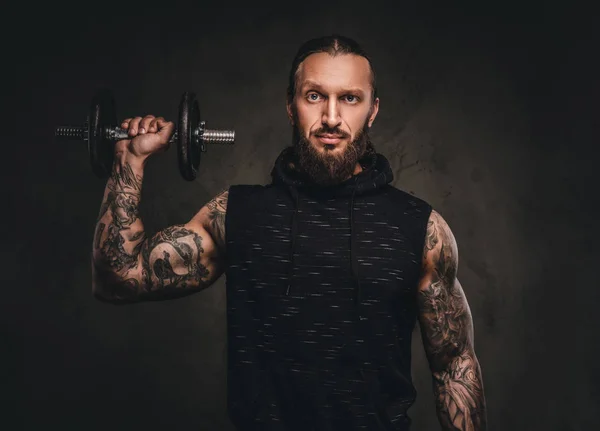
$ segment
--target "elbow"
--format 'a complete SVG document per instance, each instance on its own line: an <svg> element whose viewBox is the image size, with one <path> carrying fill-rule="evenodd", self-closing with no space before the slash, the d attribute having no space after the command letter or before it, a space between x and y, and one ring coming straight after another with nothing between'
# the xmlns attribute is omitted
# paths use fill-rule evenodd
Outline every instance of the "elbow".
<svg viewBox="0 0 600 431"><path fill-rule="evenodd" d="M455 375L461 371L459 370L466 370L475 368L479 368L479 362L473 350L464 350L457 354L450 354L446 355L442 358L435 358L438 360L430 361L430 368L434 376Z"/></svg>
<svg viewBox="0 0 600 431"><path fill-rule="evenodd" d="M113 298L108 295L105 290L99 288L97 283L93 283L92 288L92 295L94 299L100 302L105 303L117 305L121 304Z"/></svg>
<svg viewBox="0 0 600 431"><path fill-rule="evenodd" d="M93 290L93 297L100 302L108 304L117 305L133 304L134 303L139 302L135 296L126 297L110 295L104 292L98 292Z"/></svg>
<svg viewBox="0 0 600 431"><path fill-rule="evenodd" d="M105 300L105 295L103 294L103 290L102 290L100 281L95 278L97 277L94 277L92 283L92 294L93 298L102 302L106 301Z"/></svg>
<svg viewBox="0 0 600 431"><path fill-rule="evenodd" d="M455 368L457 364L477 361L476 355L472 347L447 346L446 348L438 351L434 354L430 353L428 356L430 368L432 372L446 372L447 370Z"/></svg>
<svg viewBox="0 0 600 431"><path fill-rule="evenodd" d="M136 288L138 284L136 280L132 279L128 280L109 281L105 280L101 282L95 281L92 284L92 294L95 299L101 302L117 305L129 304L139 302L139 294Z"/></svg>
<svg viewBox="0 0 600 431"><path fill-rule="evenodd" d="M104 283L97 280L94 280L92 284L92 295L94 299L100 302L117 305L122 304L118 297L111 293L111 286L104 282Z"/></svg>
<svg viewBox="0 0 600 431"><path fill-rule="evenodd" d="M100 302L118 305L134 303L139 301L139 288L140 284L138 280L134 278L125 279L121 276L113 271L103 269L97 265L94 260L92 267L92 296Z"/></svg>

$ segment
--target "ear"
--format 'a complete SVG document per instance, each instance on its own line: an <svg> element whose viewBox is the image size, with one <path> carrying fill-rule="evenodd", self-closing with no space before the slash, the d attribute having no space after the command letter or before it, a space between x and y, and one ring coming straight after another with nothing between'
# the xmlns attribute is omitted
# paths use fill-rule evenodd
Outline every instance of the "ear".
<svg viewBox="0 0 600 431"><path fill-rule="evenodd" d="M371 109L371 113L369 117L368 125L369 129L372 125L377 115L379 108L379 98L376 98L373 103L373 105Z"/></svg>
<svg viewBox="0 0 600 431"><path fill-rule="evenodd" d="M292 105L293 101L286 97L286 109L288 117L289 120L291 125L294 125L294 123L292 111Z"/></svg>

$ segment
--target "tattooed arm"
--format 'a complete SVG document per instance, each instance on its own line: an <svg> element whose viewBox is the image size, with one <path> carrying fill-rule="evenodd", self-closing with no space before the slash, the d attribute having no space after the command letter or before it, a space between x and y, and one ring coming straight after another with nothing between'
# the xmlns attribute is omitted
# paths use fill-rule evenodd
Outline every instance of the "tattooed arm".
<svg viewBox="0 0 600 431"><path fill-rule="evenodd" d="M227 204L228 190L224 190L208 203L187 223L166 228L152 237L147 239L139 214L144 164L134 157L116 158L113 172L107 183L94 237L93 252L93 292L95 297L103 301L114 303L125 303L176 298L194 293L211 285L224 272L225 240L225 216Z"/></svg>
<svg viewBox="0 0 600 431"><path fill-rule="evenodd" d="M474 350L474 339L473 324L470 309L461 285L457 279L458 253L456 241L448 225L436 211L432 211L428 224L423 259L424 271L418 289L419 320L423 342L433 378L433 384L438 418L444 430L458 430L481 431L487 429L486 407L481 369Z"/></svg>

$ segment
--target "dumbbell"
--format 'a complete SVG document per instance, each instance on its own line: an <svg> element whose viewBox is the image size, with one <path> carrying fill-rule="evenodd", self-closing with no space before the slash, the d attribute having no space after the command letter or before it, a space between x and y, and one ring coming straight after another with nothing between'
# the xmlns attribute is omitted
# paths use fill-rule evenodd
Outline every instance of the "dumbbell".
<svg viewBox="0 0 600 431"><path fill-rule="evenodd" d="M60 126L55 129L55 135L56 139L75 140L81 140L87 142L90 162L94 174L100 178L107 178L112 170L114 158L114 144L119 140L128 139L127 130L118 127L114 99L110 90L104 89L97 92L92 99L86 124L82 126ZM195 179L197 175L202 153L206 151L206 144L233 144L235 140L235 131L229 130L213 130L205 128L205 122L200 120L200 111L198 102L194 93L190 92L184 92L180 100L177 127L168 143L177 143L179 171L185 180L191 181Z"/></svg>

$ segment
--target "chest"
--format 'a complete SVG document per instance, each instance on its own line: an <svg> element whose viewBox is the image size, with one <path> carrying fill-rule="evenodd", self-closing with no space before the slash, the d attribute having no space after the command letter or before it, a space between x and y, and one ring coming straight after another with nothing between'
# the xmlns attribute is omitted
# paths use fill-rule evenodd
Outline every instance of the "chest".
<svg viewBox="0 0 600 431"><path fill-rule="evenodd" d="M245 231L246 241L237 247L245 247L246 261L255 264L247 269L255 278L268 279L270 284L291 281L296 286L295 292L304 296L316 293L326 295L331 291L338 295L345 289L351 291L355 274L366 287L365 300L370 296L379 298L410 291L413 287L420 268L420 252L413 244L411 226L404 224L391 213L375 203L366 201L340 202L305 200L297 207L286 205L275 205L264 213L264 217ZM352 269L353 259L358 273L354 274Z"/></svg>

